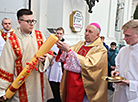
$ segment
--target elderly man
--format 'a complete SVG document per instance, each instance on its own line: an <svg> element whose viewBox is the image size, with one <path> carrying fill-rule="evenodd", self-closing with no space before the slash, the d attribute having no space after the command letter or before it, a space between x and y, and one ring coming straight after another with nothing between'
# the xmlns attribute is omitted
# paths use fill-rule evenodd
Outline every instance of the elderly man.
<svg viewBox="0 0 138 102"><path fill-rule="evenodd" d="M14 31L12 28L12 23L10 18L4 18L2 21L2 25L3 27L0 31L0 35L2 36L5 41L6 41L9 36L10 38L10 36Z"/></svg>
<svg viewBox="0 0 138 102"><path fill-rule="evenodd" d="M0 60L0 98L2 95L5 100L5 92L6 90L10 85L17 77L22 71L25 66L26 66L26 62L29 62L41 46L43 43L44 39L41 32L33 29L36 22L36 21L33 16L33 12L28 9L20 9L17 13L17 17L20 27L16 29L15 34L12 34L7 40L3 50L2 53ZM33 70L29 77L28 77L22 85L18 90L18 91L13 87L12 87L9 89L13 92L17 91L9 101L10 102L46 102L48 99L53 98L52 92L47 78L44 70L42 73L42 70L44 67L42 63L45 59L47 55L45 55L38 58L39 64L37 67L39 70L37 71Z"/></svg>
<svg viewBox="0 0 138 102"><path fill-rule="evenodd" d="M113 102L138 102L138 67L137 69L138 63L138 57L137 59L138 53L138 20L130 20L130 21L123 25L122 30L123 28L124 39L128 45L122 48L121 49L115 60L116 66L115 70L111 72L111 75L114 76L121 76L126 78L128 80L121 80L123 81L119 83L115 83L114 86L115 89L113 97Z"/></svg>
<svg viewBox="0 0 138 102"><path fill-rule="evenodd" d="M57 44L57 45L61 51L61 53L58 53L57 58L56 56L56 61L60 61L65 63L64 64L63 66L65 70L64 69L64 73L61 84L62 92L61 94L62 102L107 102L107 84L103 79L102 81L101 77L107 75L107 51L102 42L99 36L101 28L100 27L97 23L91 23L91 24L87 26L85 33L85 41L81 41L74 45L70 47L66 44L62 42L58 41Z"/></svg>

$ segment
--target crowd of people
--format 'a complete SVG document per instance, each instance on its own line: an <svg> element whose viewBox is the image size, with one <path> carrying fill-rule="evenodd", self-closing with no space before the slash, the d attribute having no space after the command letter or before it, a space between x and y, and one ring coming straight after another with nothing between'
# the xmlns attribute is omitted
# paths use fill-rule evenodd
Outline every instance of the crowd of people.
<svg viewBox="0 0 138 102"><path fill-rule="evenodd" d="M122 26L123 33L124 35L124 39L128 45L122 48L118 51L116 42L111 42L109 47L104 41L105 37L100 35L102 29L98 23L90 23L86 28L84 35L85 41L79 41L77 44L73 45L64 38L65 32L62 27L58 27L55 34L57 36L58 40L53 46L50 50L51 50L53 54L47 53L42 56L35 58L40 62L37 66L38 70L39 71L33 70L29 77L26 79L19 89L16 89L12 86L10 86L21 72L26 65L31 59L40 48L46 39L43 34L39 31L34 29L34 25L38 21L34 19L32 10L27 9L21 9L17 11L17 19L20 26L15 30L12 29L12 23L10 18L3 18L2 23L2 27L3 27L0 31L0 101L7 100L5 92L9 88L10 92L16 93L9 99L9 102L107 102L107 89L114 91L113 98L113 102L137 102L138 98L137 65L138 63L137 59L138 35L138 20L131 20ZM106 81L101 78L103 76L107 76L112 78L120 76L125 78L119 82L110 82Z"/></svg>

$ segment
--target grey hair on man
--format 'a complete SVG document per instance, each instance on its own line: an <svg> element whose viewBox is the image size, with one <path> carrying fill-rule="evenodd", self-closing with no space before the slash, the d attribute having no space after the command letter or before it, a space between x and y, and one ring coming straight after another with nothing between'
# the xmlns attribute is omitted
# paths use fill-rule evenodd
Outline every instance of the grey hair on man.
<svg viewBox="0 0 138 102"><path fill-rule="evenodd" d="M10 17L4 17L2 20L2 24L4 20L10 19L12 21Z"/></svg>

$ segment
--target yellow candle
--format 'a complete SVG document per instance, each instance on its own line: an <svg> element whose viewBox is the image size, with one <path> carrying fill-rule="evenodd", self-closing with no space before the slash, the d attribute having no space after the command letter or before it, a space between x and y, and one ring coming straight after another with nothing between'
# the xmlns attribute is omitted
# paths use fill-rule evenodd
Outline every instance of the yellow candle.
<svg viewBox="0 0 138 102"><path fill-rule="evenodd" d="M24 82L29 75L30 75L33 70L34 69L30 69L29 65L26 65L24 69L22 71L10 86L7 90L5 94L6 98L10 99L15 93ZM35 65L32 66L37 66L39 63L37 57L38 59L41 55L42 56L47 53L56 42L58 39L54 34L51 34L48 38L43 44L34 56L29 62L29 64L32 64L34 61Z"/></svg>

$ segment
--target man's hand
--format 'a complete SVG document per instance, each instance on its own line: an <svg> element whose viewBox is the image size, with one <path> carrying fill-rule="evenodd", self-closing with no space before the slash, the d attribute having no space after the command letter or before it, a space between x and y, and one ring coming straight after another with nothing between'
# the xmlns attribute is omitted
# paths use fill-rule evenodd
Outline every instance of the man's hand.
<svg viewBox="0 0 138 102"><path fill-rule="evenodd" d="M0 96L0 101L2 101L2 99L6 100L6 96L5 95L1 97Z"/></svg>
<svg viewBox="0 0 138 102"><path fill-rule="evenodd" d="M40 58L38 58L39 63L40 62L44 62L47 56L45 53L44 56L40 56Z"/></svg>
<svg viewBox="0 0 138 102"><path fill-rule="evenodd" d="M115 84L122 85L126 85L124 84L129 85L129 80L122 80L122 81L118 83L119 82L115 82ZM114 77L119 76L119 71L111 71L111 77Z"/></svg>
<svg viewBox="0 0 138 102"><path fill-rule="evenodd" d="M111 71L111 77L119 76L119 71Z"/></svg>
<svg viewBox="0 0 138 102"><path fill-rule="evenodd" d="M114 69L115 69L115 66L112 66L109 68Z"/></svg>
<svg viewBox="0 0 138 102"><path fill-rule="evenodd" d="M122 80L121 82L117 83L114 84L123 85L128 85L129 87L129 80Z"/></svg>
<svg viewBox="0 0 138 102"><path fill-rule="evenodd" d="M66 52L67 52L71 49L69 47L66 43L59 41L56 42L58 48Z"/></svg>

